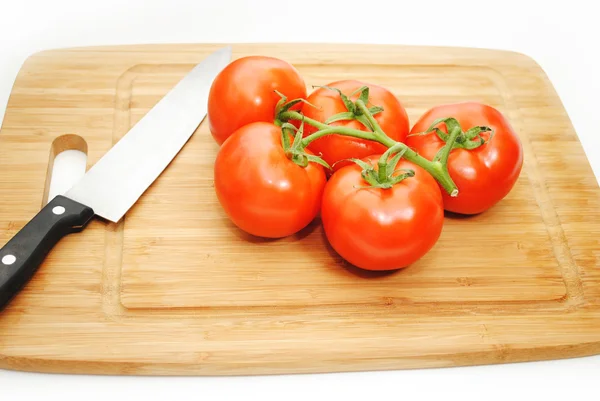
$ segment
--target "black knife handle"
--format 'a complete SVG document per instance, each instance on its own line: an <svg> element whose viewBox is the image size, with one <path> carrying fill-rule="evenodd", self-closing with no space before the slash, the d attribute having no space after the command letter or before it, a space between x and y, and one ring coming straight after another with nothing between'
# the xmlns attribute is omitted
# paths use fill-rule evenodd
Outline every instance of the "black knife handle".
<svg viewBox="0 0 600 401"><path fill-rule="evenodd" d="M91 208L60 195L50 202L4 246L0 250L0 309L1 311L24 286L38 269L46 256L61 238L70 233L81 231L94 216L94 212Z"/></svg>

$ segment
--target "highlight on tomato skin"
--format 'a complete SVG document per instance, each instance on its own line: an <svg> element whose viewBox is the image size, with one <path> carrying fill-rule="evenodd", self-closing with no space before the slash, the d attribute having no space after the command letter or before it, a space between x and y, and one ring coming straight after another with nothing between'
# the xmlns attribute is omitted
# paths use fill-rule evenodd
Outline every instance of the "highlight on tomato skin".
<svg viewBox="0 0 600 401"><path fill-rule="evenodd" d="M495 205L508 195L518 180L523 164L524 154L522 144L518 135L506 117L494 107L476 102L463 102L435 106L431 108L416 121L406 142L408 146L426 158L431 160L446 143L433 132L423 135L417 135L424 132L437 118L453 117L459 122L463 131L476 126L486 126L492 129L493 137L489 131L481 135L488 142L474 149L453 149L448 160L449 173L459 190L458 197L451 197L442 190L445 210L455 213L469 215L482 213ZM442 131L448 132L444 123L437 125Z"/></svg>
<svg viewBox="0 0 600 401"><path fill-rule="evenodd" d="M252 235L267 238L282 238L296 233L313 221L320 211L322 193L326 182L325 174L322 166L316 163L310 163L305 167L301 167L287 157L281 144L281 128L266 122L254 122L239 129L230 136L219 149L214 168L214 181L217 198L224 211L232 222L240 229Z"/></svg>
<svg viewBox="0 0 600 401"><path fill-rule="evenodd" d="M354 80L339 80L315 89L307 98L308 103L302 106L302 114L323 123L334 115L348 111L340 94L331 88L337 88L352 101L356 101L359 97L358 90L365 86L369 87L369 107L376 106L383 108L383 111L373 115L384 131L393 140L403 142L410 131L408 115L401 101L389 90L376 84ZM316 154L320 154L326 162L333 166L333 172L347 164L350 164L344 160L351 158L361 159L377 153L384 153L387 147L375 142L336 134L321 138L310 144L309 149ZM357 119L344 119L331 123L330 126L338 126L349 127L365 131L370 130ZM317 130L308 124L305 128L304 135L308 136Z"/></svg>
<svg viewBox="0 0 600 401"><path fill-rule="evenodd" d="M361 269L377 271L395 270L408 267L423 257L437 243L442 231L444 216L441 192L435 180L424 170L407 160L400 160L397 169L411 169L415 171L414 177L407 178L390 188L369 188L361 176L361 168L354 164L346 166L334 173L325 186L321 210L321 217L326 237L331 246L344 260ZM375 166L379 155L363 159Z"/></svg>
<svg viewBox="0 0 600 401"><path fill-rule="evenodd" d="M220 145L235 131L247 124L254 122L274 122L276 103L281 99L276 91L280 92L289 99L306 98L306 83L295 67L286 61L277 58L264 56L248 56L234 60L220 72L213 82L209 94L207 118L211 134L216 142ZM301 109L299 104L295 109Z"/></svg>

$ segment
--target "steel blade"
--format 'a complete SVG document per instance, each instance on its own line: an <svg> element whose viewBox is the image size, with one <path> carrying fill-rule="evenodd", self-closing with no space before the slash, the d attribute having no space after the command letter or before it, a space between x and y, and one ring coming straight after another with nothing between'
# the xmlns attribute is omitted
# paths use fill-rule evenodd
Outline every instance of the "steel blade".
<svg viewBox="0 0 600 401"><path fill-rule="evenodd" d="M195 67L168 93L121 139L67 192L65 196L92 208L96 215L117 223L122 217L163 171L184 145L206 116L209 90L215 77L231 61L231 47L226 47L213 53Z"/></svg>

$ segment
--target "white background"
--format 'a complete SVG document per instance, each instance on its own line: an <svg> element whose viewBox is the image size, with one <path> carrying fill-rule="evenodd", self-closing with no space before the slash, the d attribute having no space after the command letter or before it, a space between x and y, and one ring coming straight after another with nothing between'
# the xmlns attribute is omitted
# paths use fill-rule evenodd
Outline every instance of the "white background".
<svg viewBox="0 0 600 401"><path fill-rule="evenodd" d="M389 1L377 0L357 2L295 1L206 1L46 0L1 1L0 6L0 110L3 114L15 76L26 57L36 51L60 47L137 43L334 42L464 46L514 50L531 56L542 66L555 86L576 129L597 177L600 172L600 109L599 92L600 39L595 2L563 1L552 3L548 1ZM342 374L215 378L192 377L166 378L47 375L0 371L0 398L6 400L16 397L57 400L144 399L259 399L263 400L328 399L342 400L419 399L474 400L561 398L597 399L599 394L600 360L599 356L559 361L462 368Z"/></svg>

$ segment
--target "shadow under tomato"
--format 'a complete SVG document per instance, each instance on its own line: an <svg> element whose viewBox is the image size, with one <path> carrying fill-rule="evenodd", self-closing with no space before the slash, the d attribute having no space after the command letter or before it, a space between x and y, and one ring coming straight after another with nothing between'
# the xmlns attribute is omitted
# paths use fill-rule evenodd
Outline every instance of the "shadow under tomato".
<svg viewBox="0 0 600 401"><path fill-rule="evenodd" d="M300 241L307 237L315 231L319 227L321 222L319 218L316 218L304 228L292 236L295 242L296 241Z"/></svg>
<svg viewBox="0 0 600 401"><path fill-rule="evenodd" d="M321 230L322 241L325 248L335 262L326 266L328 267L338 269L343 269L343 271L358 277L368 279L374 279L386 277L399 274L404 268L394 270L380 271L371 271L360 268L348 262L341 257L330 244L327 238L324 230Z"/></svg>
<svg viewBox="0 0 600 401"><path fill-rule="evenodd" d="M318 222L314 221L310 223L304 228L298 232L288 237L280 238L269 238L257 236L248 233L239 228L228 219L227 218L228 226L233 234L243 241L255 244L268 243L274 242L286 239L286 240L299 241L305 238L311 234L318 226Z"/></svg>
<svg viewBox="0 0 600 401"><path fill-rule="evenodd" d="M462 214L454 212L448 211L444 211L444 216L447 218L457 220L466 220L473 219L479 216L482 213L476 214Z"/></svg>

